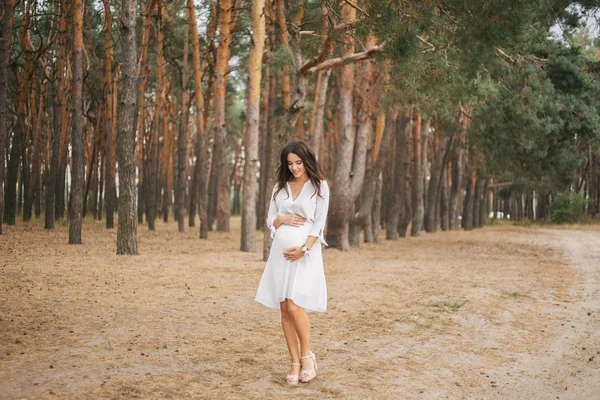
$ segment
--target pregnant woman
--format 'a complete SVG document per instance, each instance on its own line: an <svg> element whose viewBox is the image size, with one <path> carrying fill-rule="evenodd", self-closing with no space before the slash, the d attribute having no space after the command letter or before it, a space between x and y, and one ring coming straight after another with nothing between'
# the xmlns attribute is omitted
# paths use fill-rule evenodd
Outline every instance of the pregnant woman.
<svg viewBox="0 0 600 400"><path fill-rule="evenodd" d="M321 242L326 245L323 235L329 204L329 188L313 151L305 142L298 141L287 144L282 151L267 218L267 226L271 230L272 244L269 257L257 291L256 300L268 307L281 310L282 326L285 339L291 358L291 367L286 377L286 382L291 385L311 381L317 375L317 365L315 356L310 347L310 323L306 310L326 312L327 294L323 263Z"/></svg>

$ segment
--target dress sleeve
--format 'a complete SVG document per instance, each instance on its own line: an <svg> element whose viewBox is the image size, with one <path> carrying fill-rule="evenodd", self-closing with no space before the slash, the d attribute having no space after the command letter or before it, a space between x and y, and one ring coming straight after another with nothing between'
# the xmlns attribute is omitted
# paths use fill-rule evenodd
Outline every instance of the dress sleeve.
<svg viewBox="0 0 600 400"><path fill-rule="evenodd" d="M310 236L318 237L322 243L328 246L324 238L324 231L329 205L329 200L330 194L328 185L326 181L322 181L321 186L321 196L317 195L315 214L313 227L309 235Z"/></svg>
<svg viewBox="0 0 600 400"><path fill-rule="evenodd" d="M268 228L271 232L271 239L273 239L274 238L276 233L276 229L273 224L274 224L274 220L278 217L278 207L275 200L274 201L273 196L275 192L275 188L274 188L271 194L269 207L266 222L266 224Z"/></svg>

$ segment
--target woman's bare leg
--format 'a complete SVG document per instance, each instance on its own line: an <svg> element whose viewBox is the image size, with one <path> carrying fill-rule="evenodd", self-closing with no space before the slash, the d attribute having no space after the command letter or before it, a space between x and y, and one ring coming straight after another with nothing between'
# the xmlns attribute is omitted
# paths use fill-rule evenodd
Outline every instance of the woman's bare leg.
<svg viewBox="0 0 600 400"><path fill-rule="evenodd" d="M311 354L310 343L310 323L308 315L303 308L298 306L291 299L286 299L287 307L287 311L293 322L295 330L300 342L301 356L307 356ZM313 369L312 359L308 358L301 359L302 369Z"/></svg>
<svg viewBox="0 0 600 400"><path fill-rule="evenodd" d="M295 329L294 323L288 311L287 301L280 302L281 316L281 321L285 339L291 358L292 364L300 364L300 350L298 336ZM300 369L300 365L292 365L287 375L295 375L299 373Z"/></svg>

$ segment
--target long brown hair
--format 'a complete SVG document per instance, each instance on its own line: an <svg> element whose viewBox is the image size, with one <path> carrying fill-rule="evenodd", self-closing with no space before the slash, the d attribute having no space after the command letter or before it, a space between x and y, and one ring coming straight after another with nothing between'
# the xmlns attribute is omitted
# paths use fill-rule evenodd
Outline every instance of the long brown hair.
<svg viewBox="0 0 600 400"><path fill-rule="evenodd" d="M316 194L321 197L321 181L324 180L324 174L322 169L317 161L315 154L311 147L305 141L296 141L288 143L282 150L280 157L280 163L276 175L276 182L277 186L273 196L273 200L281 190L285 190L289 197L290 194L287 190L286 184L293 176L287 165L288 161L287 158L290 153L296 154L302 161L306 172L310 181L316 189L315 195Z"/></svg>

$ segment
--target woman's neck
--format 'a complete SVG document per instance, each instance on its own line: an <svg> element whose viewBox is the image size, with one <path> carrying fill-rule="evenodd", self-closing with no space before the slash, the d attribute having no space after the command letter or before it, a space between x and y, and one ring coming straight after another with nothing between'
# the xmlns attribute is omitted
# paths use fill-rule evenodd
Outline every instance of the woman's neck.
<svg viewBox="0 0 600 400"><path fill-rule="evenodd" d="M307 182L306 181L310 180L309 179L307 174L306 173L301 176L297 178L296 178L292 176L290 180L288 181L293 182L298 182L303 184Z"/></svg>

